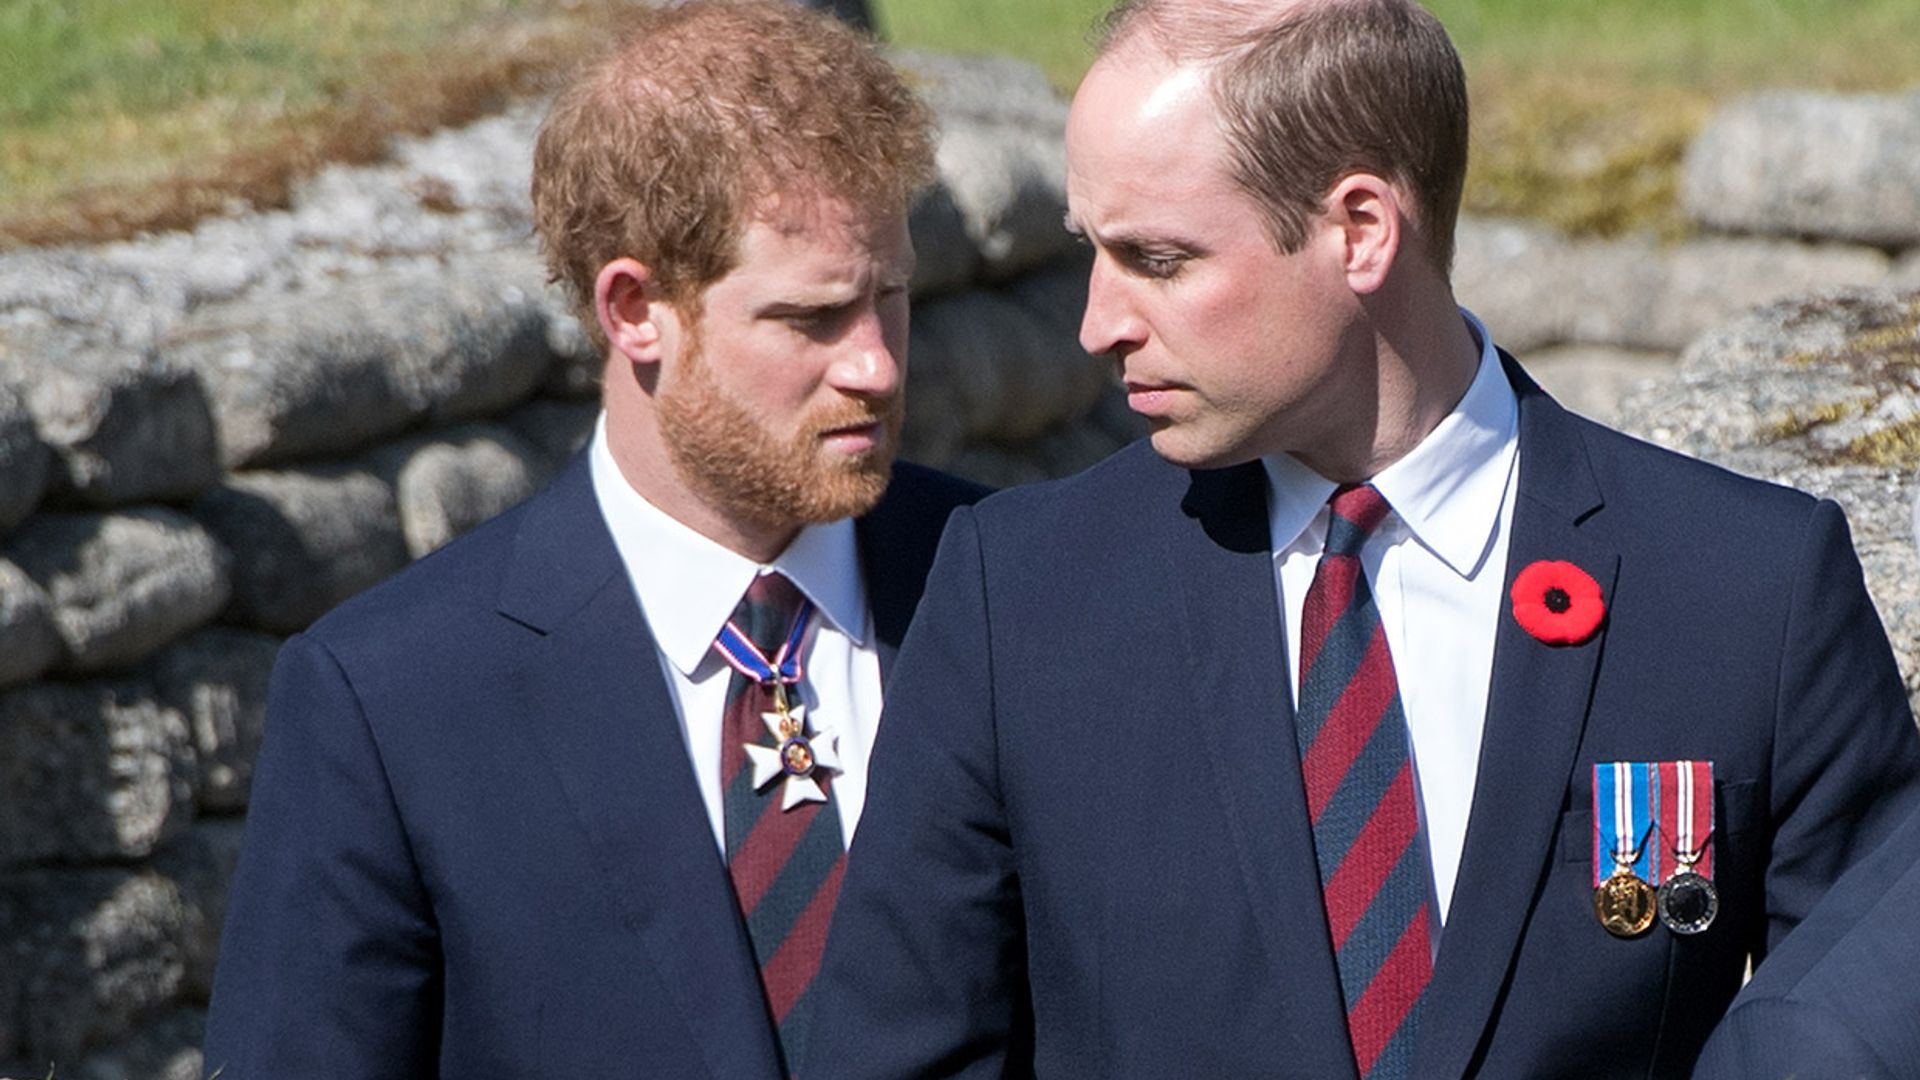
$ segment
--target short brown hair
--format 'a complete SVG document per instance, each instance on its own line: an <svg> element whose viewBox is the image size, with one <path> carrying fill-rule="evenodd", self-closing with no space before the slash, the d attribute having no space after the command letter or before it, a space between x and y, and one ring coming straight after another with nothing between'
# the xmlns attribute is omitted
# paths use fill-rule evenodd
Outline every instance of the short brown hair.
<svg viewBox="0 0 1920 1080"><path fill-rule="evenodd" d="M1443 275L1449 270L1468 154L1468 100L1462 63L1438 20L1413 0L1304 0L1283 4L1270 0L1122 0L1102 22L1101 52L1109 52L1145 32L1171 58L1212 64L1211 89L1225 135L1234 179L1259 205L1273 240L1282 251L1297 251L1305 241L1307 220L1323 210L1325 197L1341 178L1361 171L1383 177L1410 193L1412 226Z"/></svg>
<svg viewBox="0 0 1920 1080"><path fill-rule="evenodd" d="M933 175L931 115L870 41L829 16L775 0L694 0L675 6L637 11L617 44L562 91L539 130L531 180L535 225L552 279L568 287L590 337L605 346L592 308L596 277L609 261L628 256L648 266L670 302L696 304L700 292L734 268L740 236L756 204L783 191L837 197L864 207L902 207Z"/></svg>

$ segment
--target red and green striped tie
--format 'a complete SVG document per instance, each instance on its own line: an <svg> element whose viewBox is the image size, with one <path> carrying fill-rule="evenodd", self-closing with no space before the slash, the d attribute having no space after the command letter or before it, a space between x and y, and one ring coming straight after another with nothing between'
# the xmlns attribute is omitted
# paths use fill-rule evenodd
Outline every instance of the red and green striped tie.
<svg viewBox="0 0 1920 1080"><path fill-rule="evenodd" d="M1344 996L1349 1033L1361 1077L1372 1080L1410 1075L1423 992L1431 974L1428 898L1429 870L1420 844L1407 730L1389 649L1359 555L1364 542L1390 510L1372 485L1347 486L1334 491L1326 547L1304 601L1300 647L1300 688L1296 730L1327 916Z"/></svg>
<svg viewBox="0 0 1920 1080"><path fill-rule="evenodd" d="M818 969L844 866L844 849L839 814L824 769L812 774L828 801L801 801L783 811L783 783L775 781L756 790L746 743L775 748L780 744L762 716L776 711L775 685L786 681L792 702L800 702L798 665L779 662L805 638L803 600L796 586L777 572L756 577L728 624L754 644L761 661L773 656L774 679L751 678L736 667L730 680L723 724L721 770L724 786L724 827L729 870L752 945L789 1076L802 1057L810 1016L808 988ZM716 645L724 657L730 650Z"/></svg>

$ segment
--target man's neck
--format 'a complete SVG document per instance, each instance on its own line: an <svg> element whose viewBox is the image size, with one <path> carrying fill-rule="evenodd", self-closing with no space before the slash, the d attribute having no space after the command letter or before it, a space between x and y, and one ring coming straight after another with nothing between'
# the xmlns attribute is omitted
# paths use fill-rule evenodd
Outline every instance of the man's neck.
<svg viewBox="0 0 1920 1080"><path fill-rule="evenodd" d="M1372 358L1376 375L1372 396L1374 404L1371 428L1353 427L1351 441L1342 441L1338 434L1321 446L1294 452L1295 457L1323 476L1341 483L1363 483L1412 451L1455 409L1472 384L1480 362L1481 350L1449 291L1443 289L1407 290L1398 298L1382 297L1378 309L1387 316L1373 320Z"/></svg>

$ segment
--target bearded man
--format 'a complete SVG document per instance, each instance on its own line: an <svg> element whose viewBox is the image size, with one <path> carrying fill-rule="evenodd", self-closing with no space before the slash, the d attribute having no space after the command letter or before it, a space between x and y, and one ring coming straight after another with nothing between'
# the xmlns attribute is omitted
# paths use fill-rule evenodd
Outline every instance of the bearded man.
<svg viewBox="0 0 1920 1080"><path fill-rule="evenodd" d="M967 484L893 461L900 431L912 253L905 212L933 165L927 111L863 38L826 16L783 3L696 3L636 14L626 39L560 96L539 133L532 180L536 225L552 273L574 296L583 325L604 349L603 411L588 448L546 491L332 613L286 645L277 665L242 857L232 890L206 1045L206 1067L234 1077L788 1077L809 1029L811 983L861 800L884 674L913 611L947 511L979 494Z"/></svg>

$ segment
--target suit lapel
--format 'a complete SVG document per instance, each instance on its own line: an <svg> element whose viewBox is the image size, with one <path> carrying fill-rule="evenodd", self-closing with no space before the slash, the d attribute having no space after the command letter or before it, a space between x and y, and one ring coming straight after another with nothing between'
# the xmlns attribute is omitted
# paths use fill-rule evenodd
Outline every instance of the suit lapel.
<svg viewBox="0 0 1920 1080"><path fill-rule="evenodd" d="M584 456L573 463L537 503L529 507L501 593L500 613L539 632L519 672L530 727L588 841L610 903L626 928L637 935L714 1077L774 1076L780 1073L772 1028L723 862L715 848L674 705L649 631L594 499Z"/></svg>
<svg viewBox="0 0 1920 1080"><path fill-rule="evenodd" d="M1532 638L1508 613L1503 591L1502 616L1496 633L1489 699L1465 847L1436 967L1426 998L1415 1075L1452 1077L1466 1074L1485 1032L1548 866L1607 631L1605 623L1591 640L1576 646L1548 646ZM1520 463L1504 588L1509 588L1518 570L1538 560L1568 560L1591 574L1611 600L1617 577L1619 553L1581 526L1603 503L1581 436L1568 414L1536 387L1509 357L1505 359L1520 402Z"/></svg>
<svg viewBox="0 0 1920 1080"><path fill-rule="evenodd" d="M1329 1077L1354 1075L1335 963L1327 935L1302 779L1292 728L1292 705L1285 665L1266 514L1266 485L1262 467L1254 463L1226 470L1195 473L1164 555L1184 604L1189 676L1181 685L1181 711L1194 717L1210 760L1255 917L1271 952L1270 967L1284 1013L1276 1019L1274 1036L1293 1044L1276 1052L1289 1074Z"/></svg>

